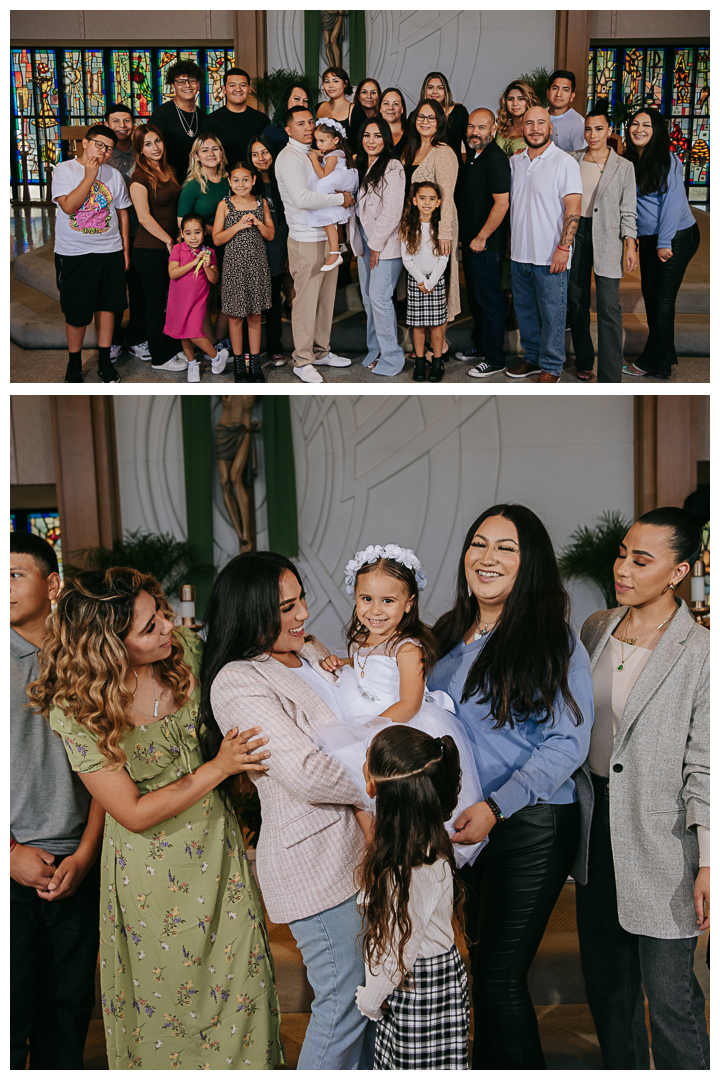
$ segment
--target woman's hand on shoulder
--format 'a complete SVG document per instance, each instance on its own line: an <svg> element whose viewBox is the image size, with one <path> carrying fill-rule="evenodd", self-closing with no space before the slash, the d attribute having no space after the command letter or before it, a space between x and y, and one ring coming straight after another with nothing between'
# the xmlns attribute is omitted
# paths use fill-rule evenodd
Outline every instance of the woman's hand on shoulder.
<svg viewBox="0 0 720 1080"><path fill-rule="evenodd" d="M471 806L461 813L454 823L456 831L451 838L452 843L472 844L480 842L486 838L497 820L493 812L484 800Z"/></svg>
<svg viewBox="0 0 720 1080"><path fill-rule="evenodd" d="M240 732L236 726L224 737L219 750L212 763L218 769L222 772L222 779L243 772L267 772L267 765L263 763L263 759L270 757L270 752L256 752L270 740L266 738L256 738L261 729L257 727Z"/></svg>
<svg viewBox="0 0 720 1080"><path fill-rule="evenodd" d="M694 888L694 901L698 925L698 929L701 933L710 928L710 867L701 867L696 878Z"/></svg>

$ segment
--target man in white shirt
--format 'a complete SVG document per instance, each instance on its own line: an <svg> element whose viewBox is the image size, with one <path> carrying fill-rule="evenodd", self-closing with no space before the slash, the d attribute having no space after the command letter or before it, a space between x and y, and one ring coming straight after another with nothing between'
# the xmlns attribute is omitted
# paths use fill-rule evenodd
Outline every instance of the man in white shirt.
<svg viewBox="0 0 720 1080"><path fill-rule="evenodd" d="M582 187L580 166L577 161L550 141L552 122L545 108L533 107L526 112L523 121L523 135L528 149L511 157L511 198L510 205L512 294L525 357L505 369L510 378L522 378L539 373L542 383L558 383L565 359L564 333L566 324L567 288L572 244L581 214Z"/></svg>
<svg viewBox="0 0 720 1080"><path fill-rule="evenodd" d="M82 348L86 328L94 316L98 343L98 373L104 383L120 381L110 359L110 354L116 311L124 309L126 292L125 274L130 262L128 208L132 205L123 175L108 164L118 140L115 132L105 125L98 124L90 127L82 143L82 151L77 158L61 162L53 172L52 199L59 209L56 219L54 244L56 277L62 311L65 317L69 360L64 382L82 382Z"/></svg>
<svg viewBox="0 0 720 1080"><path fill-rule="evenodd" d="M329 347L338 271L321 272L327 257L327 242L324 229L307 225L307 210L336 206L348 207L354 200L348 192L325 194L311 190L315 174L308 156L312 144L315 125L311 112L302 106L295 106L287 112L285 128L290 140L276 159L275 172L289 230L288 248L289 266L295 289L295 297L292 308L293 356L294 372L302 381L320 384L323 380L315 365L347 367L352 361L332 354Z"/></svg>
<svg viewBox="0 0 720 1080"><path fill-rule="evenodd" d="M575 97L576 80L574 73L568 70L558 69L550 76L548 92L548 111L552 119L553 129L551 135L552 142L561 149L568 152L583 149L586 145L584 130L585 119L570 106Z"/></svg>

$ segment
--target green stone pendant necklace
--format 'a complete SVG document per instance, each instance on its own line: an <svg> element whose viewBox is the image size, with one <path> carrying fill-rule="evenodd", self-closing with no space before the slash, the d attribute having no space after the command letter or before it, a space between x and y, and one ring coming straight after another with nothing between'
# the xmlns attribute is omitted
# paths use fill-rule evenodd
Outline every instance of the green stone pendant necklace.
<svg viewBox="0 0 720 1080"><path fill-rule="evenodd" d="M624 655L624 644L628 644L634 647L627 657L628 660L642 643L667 624L674 618L679 609L676 606L674 612L652 631L639 640L635 638L619 637L621 648L621 661L616 670L623 671L625 667L626 659ZM629 620L631 611L629 609L625 620L626 626L626 632L629 625Z"/></svg>

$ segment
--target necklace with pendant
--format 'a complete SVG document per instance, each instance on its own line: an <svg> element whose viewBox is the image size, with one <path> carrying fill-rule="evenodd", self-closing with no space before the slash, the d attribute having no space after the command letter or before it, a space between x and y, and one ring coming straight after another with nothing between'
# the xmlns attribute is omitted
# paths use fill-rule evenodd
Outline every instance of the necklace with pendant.
<svg viewBox="0 0 720 1080"><path fill-rule="evenodd" d="M356 656L357 663L360 670L360 677L364 679L364 671L368 660L376 648L385 643L386 642L381 642L374 646L373 646L364 658L364 662L362 665L361 663L360 653L359 648Z"/></svg>
<svg viewBox="0 0 720 1080"><path fill-rule="evenodd" d="M676 606L674 612L653 630L640 639L634 638L619 637L621 648L621 662L616 669L619 671L624 671L626 660L624 653L624 644L628 644L634 647L627 657L628 660L642 643L667 624L674 618L679 609ZM629 609L625 621L629 627L629 619L631 611Z"/></svg>
<svg viewBox="0 0 720 1080"><path fill-rule="evenodd" d="M199 115L196 108L193 112L193 118L188 125L183 115L184 110L180 109L175 101L175 106L183 129L188 137L195 138L197 134L199 126Z"/></svg>
<svg viewBox="0 0 720 1080"><path fill-rule="evenodd" d="M473 641L477 641L486 636L487 636L494 627L495 623L490 626L489 621L485 621L483 629L480 628L480 618L479 613L476 616L476 623L477 629L473 636Z"/></svg>
<svg viewBox="0 0 720 1080"><path fill-rule="evenodd" d="M154 701L154 710L152 716L153 718L157 718L158 714L159 705L154 678L153 666L151 663L150 668ZM150 717L150 714L140 711L132 706L128 706L129 709L136 712L141 715ZM136 679L136 686L134 690L133 696L137 691L139 681L137 673L134 668L132 669Z"/></svg>

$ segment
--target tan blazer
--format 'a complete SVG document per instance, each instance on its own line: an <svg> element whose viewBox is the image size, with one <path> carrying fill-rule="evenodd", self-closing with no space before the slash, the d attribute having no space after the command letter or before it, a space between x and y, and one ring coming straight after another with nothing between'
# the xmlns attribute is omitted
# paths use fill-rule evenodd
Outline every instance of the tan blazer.
<svg viewBox="0 0 720 1080"><path fill-rule="evenodd" d="M331 709L295 672L271 657L230 663L221 670L211 687L211 704L217 723L224 734L236 726L242 731L258 724L269 741L269 771L255 778L261 802L262 824L257 852L257 873L270 919L278 924L302 919L342 903L357 891L354 875L364 852L364 838L352 806L363 807L362 795L343 768L317 748L310 737L318 729L338 721ZM337 677L320 669L319 663L329 651L313 637L308 637L299 653L331 684Z"/></svg>

